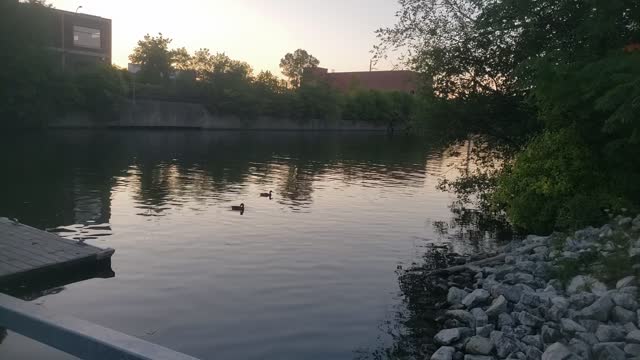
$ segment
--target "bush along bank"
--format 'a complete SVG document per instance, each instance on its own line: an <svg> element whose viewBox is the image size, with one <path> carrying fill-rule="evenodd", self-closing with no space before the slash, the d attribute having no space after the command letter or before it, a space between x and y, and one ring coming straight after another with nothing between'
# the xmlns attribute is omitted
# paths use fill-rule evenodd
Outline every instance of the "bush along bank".
<svg viewBox="0 0 640 360"><path fill-rule="evenodd" d="M550 359L613 359L640 358L640 339L637 271L640 267L640 215L634 219L627 217L618 217L604 227L582 229L569 236L529 236L525 239L508 245L503 255L477 262L438 271L436 281L448 283L450 287L438 321L442 328L433 338L433 342L440 347L430 356L432 360ZM617 264L610 259L628 259ZM462 285L459 279L473 279Z"/></svg>

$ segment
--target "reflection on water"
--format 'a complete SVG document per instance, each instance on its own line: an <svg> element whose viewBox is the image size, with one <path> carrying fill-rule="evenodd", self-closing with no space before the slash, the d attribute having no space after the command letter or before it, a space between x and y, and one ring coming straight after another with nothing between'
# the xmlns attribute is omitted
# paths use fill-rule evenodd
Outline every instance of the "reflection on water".
<svg viewBox="0 0 640 360"><path fill-rule="evenodd" d="M467 237L468 231L452 231L451 197L435 189L439 176L456 176L452 169L460 160L429 149L422 141L369 133L222 132L178 131L57 131L38 134L15 134L1 138L0 149L5 155L0 183L0 216L14 217L27 224L87 243L117 249L112 263L116 278L88 280L22 294L59 313L69 314L203 358L282 359L353 359L356 349L376 347L380 324L395 316L401 294L395 270L419 262L428 247L448 243L455 252L470 252L492 245L485 233ZM0 358L23 342L9 335L0 349ZM243 202L247 208L242 216L229 207ZM38 352L25 358L49 357ZM272 199L259 195L272 189Z"/></svg>

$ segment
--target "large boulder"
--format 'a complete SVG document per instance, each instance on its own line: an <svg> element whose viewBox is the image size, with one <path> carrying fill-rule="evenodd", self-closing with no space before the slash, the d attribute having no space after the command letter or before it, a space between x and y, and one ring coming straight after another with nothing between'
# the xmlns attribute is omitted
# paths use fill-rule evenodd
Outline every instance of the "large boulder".
<svg viewBox="0 0 640 360"><path fill-rule="evenodd" d="M600 342L615 342L624 341L626 334L624 330L616 326L607 325L601 324L598 328L595 334Z"/></svg>
<svg viewBox="0 0 640 360"><path fill-rule="evenodd" d="M526 352L525 355L525 360L540 360L542 356L543 352L540 350L534 347L529 347Z"/></svg>
<svg viewBox="0 0 640 360"><path fill-rule="evenodd" d="M543 321L544 320L528 312L522 311L522 312L515 314L516 318L520 324L527 326L534 327L538 327L542 325Z"/></svg>
<svg viewBox="0 0 640 360"><path fill-rule="evenodd" d="M540 335L526 335L520 340L524 343L528 345L532 346L541 350L543 349L543 346L542 341Z"/></svg>
<svg viewBox="0 0 640 360"><path fill-rule="evenodd" d="M493 349L494 345L492 341L486 338L479 336L474 336L469 338L465 346L465 352L467 353L479 355L489 355Z"/></svg>
<svg viewBox="0 0 640 360"><path fill-rule="evenodd" d="M582 333L577 333L575 334L575 338L580 340L586 343L591 346L593 346L599 343L599 341L595 334L588 332L580 332Z"/></svg>
<svg viewBox="0 0 640 360"><path fill-rule="evenodd" d="M579 319L578 321L588 332L595 333L598 327L601 323L601 322L597 320L587 319Z"/></svg>
<svg viewBox="0 0 640 360"><path fill-rule="evenodd" d="M472 355L468 354L464 356L464 360L494 360L496 359L492 356L476 355Z"/></svg>
<svg viewBox="0 0 640 360"><path fill-rule="evenodd" d="M586 332L587 330L581 325L572 320L567 318L564 318L560 321L562 329L565 333L572 334L576 333L577 332Z"/></svg>
<svg viewBox="0 0 640 360"><path fill-rule="evenodd" d="M568 295L572 295L576 294L580 292L589 291L591 288L591 284L597 281L596 279L590 276L581 275L577 275L571 279L569 283L566 288L566 292Z"/></svg>
<svg viewBox="0 0 640 360"><path fill-rule="evenodd" d="M560 331L547 325L543 325L541 331L541 337L544 344L552 344L562 339L562 335Z"/></svg>
<svg viewBox="0 0 640 360"><path fill-rule="evenodd" d="M515 286L504 284L500 284L492 287L491 290L491 294L495 299L502 295L509 301L514 303L519 301L521 297L523 290L520 288Z"/></svg>
<svg viewBox="0 0 640 360"><path fill-rule="evenodd" d="M456 305L461 304L463 299L468 295L468 292L462 289L460 289L456 287L451 287L448 292L447 297L447 302L452 305Z"/></svg>
<svg viewBox="0 0 640 360"><path fill-rule="evenodd" d="M575 309L581 309L588 306L592 304L597 300L597 296L591 293L582 292L571 295L569 299L570 306Z"/></svg>
<svg viewBox="0 0 640 360"><path fill-rule="evenodd" d="M554 305L549 308L547 312L547 316L546 316L548 320L556 321L557 322L567 314L567 309L561 308L555 305Z"/></svg>
<svg viewBox="0 0 640 360"><path fill-rule="evenodd" d="M611 313L611 319L615 322L622 324L633 323L637 323L637 316L636 312L626 309L620 306L615 306Z"/></svg>
<svg viewBox="0 0 640 360"><path fill-rule="evenodd" d="M631 311L636 311L638 308L638 303L635 296L631 294L622 292L615 292L611 294L611 298L616 305L624 308Z"/></svg>
<svg viewBox="0 0 640 360"><path fill-rule="evenodd" d="M552 306L555 306L561 309L567 310L569 308L570 304L569 300L566 298L562 296L555 296L550 299Z"/></svg>
<svg viewBox="0 0 640 360"><path fill-rule="evenodd" d="M620 289L625 287L634 285L636 279L635 276L627 276L627 277L620 279L616 284L616 289Z"/></svg>
<svg viewBox="0 0 640 360"><path fill-rule="evenodd" d="M453 360L453 356L455 352L455 348L448 346L441 346L437 351L432 354L431 359L432 360Z"/></svg>
<svg viewBox="0 0 640 360"><path fill-rule="evenodd" d="M631 343L640 344L640 330L634 330L636 331L629 332L626 336L626 342Z"/></svg>
<svg viewBox="0 0 640 360"><path fill-rule="evenodd" d="M583 341L575 338L570 341L569 346L572 351L578 355L583 359L591 359L592 355L591 346Z"/></svg>
<svg viewBox="0 0 640 360"><path fill-rule="evenodd" d="M493 331L490 336L493 343L495 347L498 357L504 359L512 353L518 351L519 348L513 339L507 337L503 332L497 331Z"/></svg>
<svg viewBox="0 0 640 360"><path fill-rule="evenodd" d="M624 350L625 352L628 356L637 358L640 357L640 344L626 344L624 348Z"/></svg>
<svg viewBox="0 0 640 360"><path fill-rule="evenodd" d="M492 324L488 324L482 327L476 327L476 335L488 338L489 337L491 332L494 331L494 325Z"/></svg>
<svg viewBox="0 0 640 360"><path fill-rule="evenodd" d="M535 308L543 305L547 306L552 294L546 293L523 292L522 297L521 295L520 303L529 307Z"/></svg>
<svg viewBox="0 0 640 360"><path fill-rule="evenodd" d="M468 327L475 327L475 319L471 312L464 310L449 310L445 312L445 316L459 321L459 322L464 324Z"/></svg>
<svg viewBox="0 0 640 360"><path fill-rule="evenodd" d="M489 292L483 289L477 289L470 293L462 300L462 304L468 308L472 308L476 306L484 303L488 300L490 296Z"/></svg>
<svg viewBox="0 0 640 360"><path fill-rule="evenodd" d="M476 327L480 327L484 326L488 324L489 319L485 311L480 308L475 308L470 311L475 320L475 325Z"/></svg>
<svg viewBox="0 0 640 360"><path fill-rule="evenodd" d="M535 285L535 277L531 274L526 273L522 272L517 272L513 273L510 273L505 275L504 280L506 283L511 284L530 284Z"/></svg>
<svg viewBox="0 0 640 360"><path fill-rule="evenodd" d="M595 355L597 360L626 360L626 353L622 350L618 344L606 343L602 343L593 347L593 351Z"/></svg>
<svg viewBox="0 0 640 360"><path fill-rule="evenodd" d="M486 315L491 318L497 317L498 315L507 311L508 309L508 302L505 296L503 295L499 295L498 297L494 299L492 303L486 311Z"/></svg>
<svg viewBox="0 0 640 360"><path fill-rule="evenodd" d="M531 274L533 275L536 270L536 263L532 261L524 260L522 261L517 261L515 265L518 270Z"/></svg>
<svg viewBox="0 0 640 360"><path fill-rule="evenodd" d="M574 353L566 346L562 343L556 342L548 347L542 355L541 360L567 360L572 359L570 360L578 359L578 356Z"/></svg>
<svg viewBox="0 0 640 360"><path fill-rule="evenodd" d="M435 335L434 340L436 344L441 345L449 345L454 343L466 337L471 333L471 329L467 328L453 328L451 329L446 329L442 330Z"/></svg>
<svg viewBox="0 0 640 360"><path fill-rule="evenodd" d="M497 325L498 329L500 329L506 326L508 326L512 327L516 324L512 316L508 313L502 313L498 315Z"/></svg>
<svg viewBox="0 0 640 360"><path fill-rule="evenodd" d="M604 322L608 321L610 312L614 306L614 303L609 295L604 295L596 300L594 303L588 306L583 309L578 313L578 317L581 318L592 319Z"/></svg>
<svg viewBox="0 0 640 360"><path fill-rule="evenodd" d="M534 332L533 328L523 325L518 325L514 330L515 337L519 339L527 335L533 334Z"/></svg>

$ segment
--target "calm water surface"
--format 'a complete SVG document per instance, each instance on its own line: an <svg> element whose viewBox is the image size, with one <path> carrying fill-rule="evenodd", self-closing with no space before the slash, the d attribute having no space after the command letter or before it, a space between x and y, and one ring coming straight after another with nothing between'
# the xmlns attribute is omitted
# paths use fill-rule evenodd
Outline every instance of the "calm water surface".
<svg viewBox="0 0 640 360"><path fill-rule="evenodd" d="M71 315L205 359L350 359L387 341L381 327L392 318L399 301L397 266L409 266L420 258L427 244L450 242L457 251L474 251L475 245L464 236L444 236L436 231L432 223L451 220L451 196L435 189L439 176L453 176L461 158L427 150L423 142L371 133L219 132L177 131L60 131L37 134L2 135L3 166L0 181L0 216L17 217L21 222L116 251L112 262L115 278L86 280L53 290L32 301L57 313ZM1 359L67 359L72 358L9 331L0 348ZM230 211L230 205L247 204L244 215ZM259 198L260 192L274 190L273 199Z"/></svg>

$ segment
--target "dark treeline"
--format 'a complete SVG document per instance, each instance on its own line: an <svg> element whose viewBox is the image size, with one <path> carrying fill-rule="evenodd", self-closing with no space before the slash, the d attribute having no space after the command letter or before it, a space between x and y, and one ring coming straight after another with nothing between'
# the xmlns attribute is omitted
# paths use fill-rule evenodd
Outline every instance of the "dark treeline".
<svg viewBox="0 0 640 360"><path fill-rule="evenodd" d="M172 40L160 33L156 36L146 35L138 44L129 57L130 62L141 65L140 71L136 76L138 95L143 97L195 101L205 104L213 114L234 115L245 118L265 116L299 119L338 119L370 121L385 124L408 121L413 113L413 96L404 93L363 90L356 87L346 94L334 90L326 83L315 78L304 76L305 70L319 65L320 61L302 49L286 54L280 62L280 67L288 82L267 71L262 71L256 74L248 63L230 58L224 53L212 53L208 48L202 48L190 54L185 48L171 48Z"/></svg>
<svg viewBox="0 0 640 360"><path fill-rule="evenodd" d="M481 167L467 171L456 181L443 183L442 187L455 190L463 200L477 200L482 209L506 218L522 230L542 233L557 229L569 229L605 221L607 212L637 211L640 198L640 2L633 0L580 1L568 0L517 1L433 0L402 0L397 26L379 30L381 55L391 48L410 50L410 65L423 74L429 95L422 104L416 127L449 142L472 141L476 148L470 155Z"/></svg>
<svg viewBox="0 0 640 360"><path fill-rule="evenodd" d="M185 48L170 49L172 40L160 34L153 36L148 35L139 41L129 57L130 62L140 65L141 69L135 76L124 69L105 64L63 71L54 51L48 49L51 33L45 20L49 6L42 1L32 1L24 3L2 1L0 12L0 29L5 35L0 40L2 67L0 75L0 112L1 126L20 127L46 126L48 121L63 114L81 111L91 112L96 119L113 119L127 100L133 96L134 85L137 98L146 99L203 103L213 114L235 116L246 119L263 116L296 119L340 119L368 121L386 125L407 122L413 114L414 98L408 94L389 92L366 91L356 88L346 94L338 92L321 81L305 81L303 74L306 68L318 66L319 61L302 49L285 55L279 65L289 81L284 80L267 71L257 73L245 62L229 58L225 53L212 53L204 47L190 54Z"/></svg>

